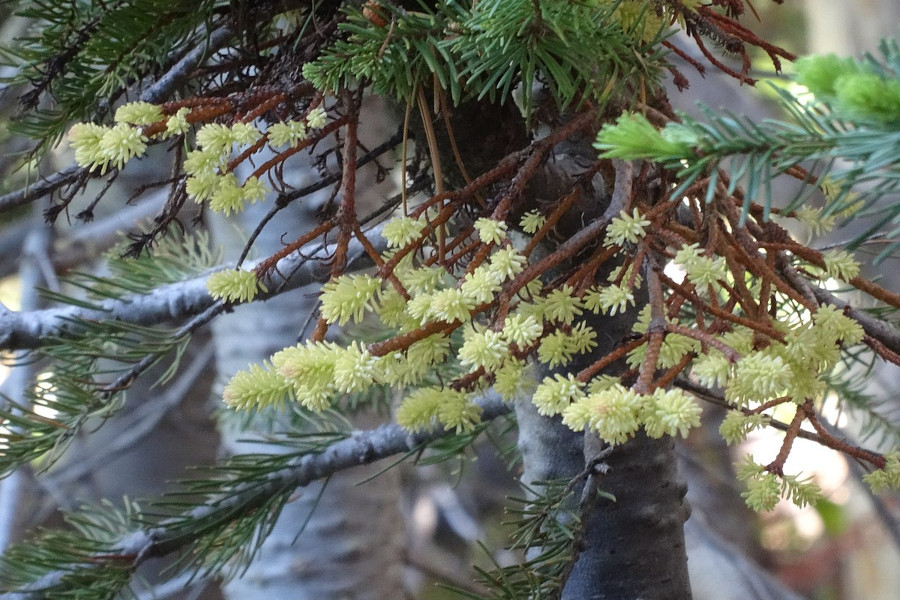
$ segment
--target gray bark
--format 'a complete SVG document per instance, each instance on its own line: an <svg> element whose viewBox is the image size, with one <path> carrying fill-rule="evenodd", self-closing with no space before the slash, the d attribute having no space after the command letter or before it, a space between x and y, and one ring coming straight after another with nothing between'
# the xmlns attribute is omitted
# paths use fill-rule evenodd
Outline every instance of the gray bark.
<svg viewBox="0 0 900 600"><path fill-rule="evenodd" d="M606 599L611 600L687 600L691 598L683 529L688 512L684 498L686 487L677 472L673 438L650 439L640 431L633 439L612 449L604 461L610 470L595 483L603 492L614 495L615 501L591 493L590 488L582 501L582 518L583 534L580 552L562 596L564 600ZM598 455L604 444L595 435L585 436L584 453L589 463Z"/></svg>

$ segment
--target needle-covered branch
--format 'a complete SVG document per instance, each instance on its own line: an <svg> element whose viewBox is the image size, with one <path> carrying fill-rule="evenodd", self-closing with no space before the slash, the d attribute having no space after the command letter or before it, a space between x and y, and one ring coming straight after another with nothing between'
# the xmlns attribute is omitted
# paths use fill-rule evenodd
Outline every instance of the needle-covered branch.
<svg viewBox="0 0 900 600"><path fill-rule="evenodd" d="M232 459L231 464L251 465L240 477L229 477L238 471L225 465L222 478L204 482L192 488L206 490L206 501L174 516L155 520L148 516L130 515L129 522L145 524L136 528L129 526L115 537L95 539L78 535L68 538L70 553L56 556L48 561L39 544L14 547L0 563L0 600L42 600L53 595L53 589L67 589L69 580L78 579L83 590L95 586L107 592L110 578L122 586L127 585L130 574L148 559L186 552L193 546L214 547L217 539L228 539L230 529L239 527L241 521L250 520L247 543L253 542L253 532L274 520L280 507L297 489L340 472L397 455L411 456L421 452L431 443L454 433L440 427L412 433L398 425L389 424L370 430L351 432L337 440L296 455L257 455ZM484 423L510 412L511 407L495 395L486 395L477 402ZM232 554L238 553L242 546L229 539ZM198 556L198 563L185 566L203 569L205 563ZM264 465L278 463L278 467L267 471ZM218 557L224 562L229 557Z"/></svg>

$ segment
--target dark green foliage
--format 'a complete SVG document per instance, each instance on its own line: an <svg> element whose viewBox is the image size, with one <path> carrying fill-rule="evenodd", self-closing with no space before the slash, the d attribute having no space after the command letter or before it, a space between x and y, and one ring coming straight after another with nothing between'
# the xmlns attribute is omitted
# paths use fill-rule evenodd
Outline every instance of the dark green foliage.
<svg viewBox="0 0 900 600"><path fill-rule="evenodd" d="M133 520L138 507L128 502L124 511L107 504L96 507L83 507L81 511L66 518L72 530L47 532L27 546L12 547L5 552L0 567L0 591L16 589L21 591L20 598L49 598L69 600L102 600L116 597L128 584L132 574L128 557L115 553L115 546L133 527ZM90 564L88 568L76 568L84 564Z"/></svg>
<svg viewBox="0 0 900 600"><path fill-rule="evenodd" d="M660 31L645 42L639 41L644 23L640 19L628 30L613 16L618 4L517 0L491 0L475 3L451 1L434 5L421 5L416 12L389 6L380 7L390 24L380 27L369 20L361 9L347 8L348 20L339 27L347 37L337 41L316 60L304 67L304 75L320 88L335 90L354 81L371 82L375 93L407 99L421 89L431 90L435 84L447 92L455 104L474 98L505 102L517 88L521 92L523 112L529 115L533 107L533 87L544 82L559 108L586 98L602 101L614 90L654 88L658 82L662 55L653 48L664 34Z"/></svg>

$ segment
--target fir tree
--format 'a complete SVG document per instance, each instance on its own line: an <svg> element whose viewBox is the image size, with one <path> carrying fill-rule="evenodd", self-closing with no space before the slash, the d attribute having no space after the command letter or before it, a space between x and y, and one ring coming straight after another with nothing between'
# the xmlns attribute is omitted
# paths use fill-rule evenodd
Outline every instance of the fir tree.
<svg viewBox="0 0 900 600"><path fill-rule="evenodd" d="M821 414L826 401L863 412L895 445L898 432L857 389L859 365L900 362L899 296L866 278L853 252L896 219L900 51L887 42L880 58L809 57L796 67L812 98L780 94L789 120L760 123L710 112L705 122L673 113L661 83L668 76L681 88L690 80L669 58L688 55L670 35L681 28L714 67L750 85L750 50L760 50L777 69L792 54L760 38L740 22L745 2L495 0L418 2L192 3L139 0L63 3L21 2L18 11L35 25L5 51L25 92L11 130L35 140L29 162L65 141L77 164L0 198L0 210L9 211L47 198L46 220L60 218L89 181L113 182L157 149L171 158L172 177L134 192L167 186L167 202L148 229L110 251L107 275L71 275L83 295L48 294L59 305L42 310L0 310L0 348L47 365L47 376L22 398L5 398L0 418L0 471L6 474L35 461L47 469L73 439L120 409L125 392L159 363L171 377L188 340L211 321L226 330L247 303L262 311L302 285L321 284L307 334L231 375L220 397L232 428L241 416L281 450L235 455L178 493L116 509L108 505L73 512L66 530L48 531L7 551L0 563L0 598L112 598L134 585L136 570L153 557L177 557L167 575L240 576L299 489L353 467L389 457L437 460L459 456L503 419L516 423L524 492L511 545L527 557L521 564L481 571L487 598L690 598L683 527L688 514L673 443L700 424L702 400L728 408L720 433L730 444L765 426L784 430L783 447L764 465L747 458L737 468L748 506L768 511L782 498L804 506L821 497L814 482L784 467L797 437L812 439L865 464L873 489L900 487L898 452L878 453L838 436ZM199 206L198 227L227 218L250 226L241 251L227 260L200 234L179 233L188 207ZM800 221L817 233L863 216L874 218L866 235L825 251L794 239L786 225ZM359 168L371 162L389 166L402 190L373 209L360 203ZM372 148L358 141L372 96L388 102L401 126ZM362 402L398 395L391 422L359 431L345 418ZM315 183L298 188L288 175L294 157L326 147ZM321 188L331 190L331 200L304 231L287 214ZM772 198L769 181L783 174L825 195L819 208L808 196ZM860 292L867 302L855 304L833 291L835 281ZM101 193L76 219L89 220L98 203L117 202ZM738 56L737 69L720 56Z"/></svg>

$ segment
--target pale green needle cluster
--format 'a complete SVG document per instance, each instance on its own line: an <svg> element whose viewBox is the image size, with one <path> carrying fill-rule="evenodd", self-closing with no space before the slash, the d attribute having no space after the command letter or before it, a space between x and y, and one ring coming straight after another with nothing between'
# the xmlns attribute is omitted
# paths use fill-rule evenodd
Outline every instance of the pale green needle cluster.
<svg viewBox="0 0 900 600"><path fill-rule="evenodd" d="M900 452L895 450L885 455L886 463L885 467L866 474L863 478L875 493L890 489L896 489L900 488Z"/></svg>
<svg viewBox="0 0 900 600"><path fill-rule="evenodd" d="M507 233L507 224L502 221L497 221L492 219L480 218L474 223L474 227L478 233L480 241L485 244L500 244L506 239Z"/></svg>
<svg viewBox="0 0 900 600"><path fill-rule="evenodd" d="M724 281L728 279L728 271L725 258L721 256L715 257L707 256L700 249L697 243L682 247L675 257L675 263L683 268L689 281L702 290L711 285L717 285L719 281Z"/></svg>
<svg viewBox="0 0 900 600"><path fill-rule="evenodd" d="M189 132L190 128L190 123L187 118L190 113L190 109L186 107L182 107L176 111L176 113L168 118L166 122L166 134L169 136L174 136L183 135Z"/></svg>
<svg viewBox="0 0 900 600"><path fill-rule="evenodd" d="M461 365L472 372L482 368L488 371L493 371L502 365L509 353L509 346L502 332L475 327L467 329L464 333L464 341L457 355Z"/></svg>
<svg viewBox="0 0 900 600"><path fill-rule="evenodd" d="M357 322L361 321L366 311L370 311L376 294L381 288L381 281L368 275L348 275L329 282L322 287L320 313L330 323L335 323L342 326L350 321Z"/></svg>
<svg viewBox="0 0 900 600"><path fill-rule="evenodd" d="M323 127L327 124L327 114L324 108L319 106L310 110L306 117L307 126L311 129L319 129Z"/></svg>
<svg viewBox="0 0 900 600"><path fill-rule="evenodd" d="M310 131L324 127L328 121L327 111L320 106L310 110L305 120L273 123L264 132L254 123L236 122L231 124L207 123L199 127L194 138L195 148L187 152L183 165L185 176L185 190L188 196L198 203L208 202L211 210L228 215L242 211L246 205L264 200L270 189L258 176L251 176L240 182L229 164L234 149L246 150L254 146L266 134L270 148L293 147L307 140ZM75 160L80 166L90 169L99 168L102 175L111 167L121 169L131 159L142 156L146 151L150 140L145 133L145 127L165 121L165 128L153 137L160 139L187 134L191 128L189 108L183 107L167 117L160 106L144 102L133 102L118 107L115 116L116 124L110 127L89 123L77 123L69 130L69 141L75 153Z"/></svg>
<svg viewBox="0 0 900 600"><path fill-rule="evenodd" d="M448 388L431 387L417 388L405 400L398 410L396 417L398 423L413 431L429 428L441 424L446 429L453 429L458 433L468 431L480 422L481 410L466 393Z"/></svg>
<svg viewBox="0 0 900 600"><path fill-rule="evenodd" d="M101 173L105 173L111 166L120 170L131 158L143 155L147 148L148 138L143 134L141 127L134 127L126 123L119 123L111 127L105 127L89 123L77 123L69 130L69 142L75 152L75 160L80 166L90 169L99 168Z"/></svg>
<svg viewBox="0 0 900 600"><path fill-rule="evenodd" d="M532 399L540 414L547 416L554 416L560 414L569 407L572 403L587 398L584 390L586 386L575 378L572 374L557 374L552 377L546 377L536 389Z"/></svg>
<svg viewBox="0 0 900 600"><path fill-rule="evenodd" d="M523 215L520 221L520 226L525 233L532 234L536 233L546 222L546 218L539 211L529 211Z"/></svg>
<svg viewBox="0 0 900 600"><path fill-rule="evenodd" d="M830 215L826 216L821 208L805 205L796 209L793 215L796 220L807 226L812 234L817 236L827 233L833 229L837 220L837 215Z"/></svg>
<svg viewBox="0 0 900 600"><path fill-rule="evenodd" d="M765 466L755 463L751 457L747 456L738 466L737 477L746 483L747 489L742 495L748 505L755 510L772 510L781 498L789 499L798 506L802 507L811 504L815 504L823 495L818 485L809 478L802 479L797 475L783 475L779 476L767 471Z"/></svg>
<svg viewBox="0 0 900 600"><path fill-rule="evenodd" d="M509 401L530 392L534 384L526 362L516 354L534 352L537 360L551 366L566 364L576 355L591 351L596 345L597 332L577 318L583 314L582 301L570 285L544 292L540 281L529 282L511 299L502 329L489 328L477 318L484 305L492 302L525 268L528 261L507 237L507 223L481 218L475 224L473 237L494 247L484 262L466 273L456 274L441 266L426 264L413 252L400 259L393 270L394 281L366 274L345 274L322 286L320 314L327 323L342 326L373 318L400 336L442 323L446 332L428 335L403 348L375 356L357 343L344 350L334 343L308 342L273 354L268 367L237 374L228 387L228 403L242 407L261 406L280 402L270 391L288 389L287 396L312 409L323 410L349 392L361 392L375 384L410 389L398 412L398 422L412 430L439 425L464 431L479 421L474 397L489 384ZM426 218L397 217L384 225L383 233L389 248L382 256L387 263L402 247L419 243L429 228ZM476 382L463 390L434 387L435 371L449 368L452 374L475 376ZM265 385L256 399L248 383L256 380ZM217 275L217 285L224 286L225 275Z"/></svg>
<svg viewBox="0 0 900 600"><path fill-rule="evenodd" d="M206 279L206 287L211 296L216 299L220 299L230 303L240 303L252 301L260 291L267 292L266 288L259 280L255 272L239 269L231 269L215 272Z"/></svg>
<svg viewBox="0 0 900 600"><path fill-rule="evenodd" d="M114 118L116 123L124 123L134 125L149 125L162 120L164 116L159 106L148 102L139 101L122 105L116 111Z"/></svg>
<svg viewBox="0 0 900 600"><path fill-rule="evenodd" d="M254 176L249 177L245 182L240 182L234 172L229 170L228 165L234 146L242 147L253 145L261 138L262 132L253 124L237 122L230 126L220 123L211 123L203 125L197 132L196 139L197 148L187 153L183 168L187 176L186 184L186 192L194 201L200 203L208 201L212 210L228 215L242 211L246 205L263 200L268 192L268 186Z"/></svg>
<svg viewBox="0 0 900 600"><path fill-rule="evenodd" d="M253 410L263 406L279 406L287 399L294 400L293 388L287 380L271 367L270 363L250 364L247 370L240 371L233 376L223 392L223 399L226 405L232 408L240 410Z"/></svg>
<svg viewBox="0 0 900 600"><path fill-rule="evenodd" d="M328 408L338 394L364 391L379 383L381 377L376 358L358 343L343 347L332 342L306 342L274 353L266 369L240 372L234 376L226 387L224 396L228 405L245 408L256 408L279 403L286 397L296 400L309 409L319 411ZM259 393L252 387L245 384L254 376L267 385ZM279 398L271 395L273 389L285 389L285 394Z"/></svg>
<svg viewBox="0 0 900 600"><path fill-rule="evenodd" d="M582 315L581 304L581 300L573 295L573 290L571 286L563 285L561 288L550 291L544 299L542 303L542 311L545 319L551 322L570 324L578 316Z"/></svg>
<svg viewBox="0 0 900 600"><path fill-rule="evenodd" d="M569 363L574 356L586 353L596 347L596 332L582 321L573 326L569 332L558 330L550 333L541 340L537 355L540 362L547 364L550 368Z"/></svg>
<svg viewBox="0 0 900 600"><path fill-rule="evenodd" d="M306 124L302 121L295 121L272 123L267 130L269 144L274 148L289 146L293 146L307 139L308 134Z"/></svg>
<svg viewBox="0 0 900 600"><path fill-rule="evenodd" d="M607 314L612 316L625 311L629 305L633 306L635 303L635 299L634 295L630 289L622 286L613 284L602 288L592 287L587 290L583 299L585 308L595 313L600 313Z"/></svg>
<svg viewBox="0 0 900 600"><path fill-rule="evenodd" d="M504 322L503 330L502 331L506 341L510 344L515 344L521 347L527 347L534 343L543 333L543 326L534 316L527 316L520 313L516 313L507 317Z"/></svg>
<svg viewBox="0 0 900 600"><path fill-rule="evenodd" d="M767 426L771 421L771 417L761 413L746 415L737 411L729 411L719 427L719 431L726 443L733 445L745 441L750 432Z"/></svg>
<svg viewBox="0 0 900 600"><path fill-rule="evenodd" d="M546 378L535 393L535 402L542 413L549 415L562 414L564 423L576 431L591 429L607 442L614 445L624 443L643 426L647 435L653 438L659 438L665 435L686 437L691 428L699 426L701 409L694 399L681 390L659 388L651 394L640 394L617 383L586 394L579 388L562 386L562 379L553 380Z"/></svg>
<svg viewBox="0 0 900 600"><path fill-rule="evenodd" d="M680 334L670 333L665 336L661 345L657 362L657 367L667 369L679 364L687 354L691 353L696 356L701 354L701 345L697 340ZM645 305L641 310L635 323L631 329L636 333L644 334L648 332L651 319L651 310L649 305ZM647 344L642 344L628 353L626 361L629 366L636 368L644 361L647 350Z"/></svg>
<svg viewBox="0 0 900 600"><path fill-rule="evenodd" d="M661 160L685 160L693 157L692 148L697 144L698 135L682 127L668 126L661 133L640 113L622 113L614 124L606 124L600 132L594 146L608 158L619 158L627 160L653 158Z"/></svg>
<svg viewBox="0 0 900 600"><path fill-rule="evenodd" d="M404 216L394 218L387 222L382 229L382 235L387 242L390 248L400 248L411 243L419 238L427 224L424 218L416 220L409 217Z"/></svg>
<svg viewBox="0 0 900 600"><path fill-rule="evenodd" d="M513 358L507 358L501 367L494 372L494 380L493 389L505 399L512 400L531 396L535 390L535 378L530 367L524 361Z"/></svg>
<svg viewBox="0 0 900 600"><path fill-rule="evenodd" d="M646 236L646 232L645 228L652 223L644 218L636 207L630 216L624 209L617 217L612 219L607 229L604 245L608 247L615 245L621 246L627 243L636 243Z"/></svg>
<svg viewBox="0 0 900 600"><path fill-rule="evenodd" d="M825 265L825 272L827 276L845 281L849 281L857 276L860 271L860 264L855 260L851 254L843 250L830 249L822 253L822 257Z"/></svg>

